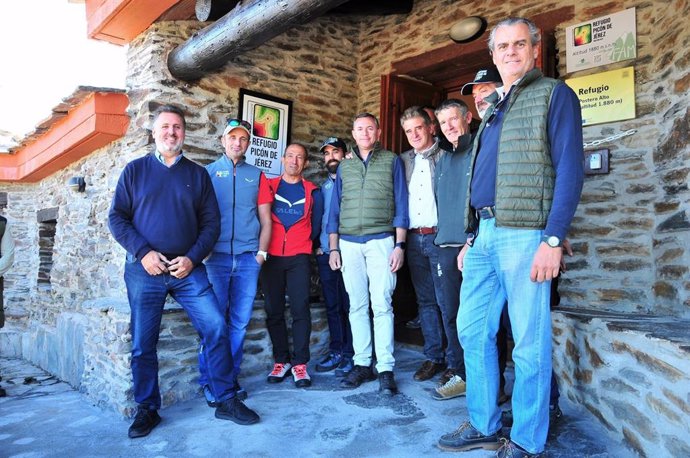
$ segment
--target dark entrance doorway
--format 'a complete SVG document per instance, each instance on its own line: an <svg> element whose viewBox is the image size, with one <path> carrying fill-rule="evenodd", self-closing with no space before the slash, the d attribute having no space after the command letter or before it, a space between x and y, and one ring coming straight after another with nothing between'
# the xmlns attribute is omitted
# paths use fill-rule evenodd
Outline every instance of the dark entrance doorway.
<svg viewBox="0 0 690 458"><path fill-rule="evenodd" d="M391 73L381 77L381 104L380 108L382 133L381 140L383 147L398 154L410 148L399 121L402 112L407 108L414 105L422 106L427 105L436 106L445 99L456 98L465 101L477 121L479 120L472 97L460 95L460 90L465 83L472 81L477 71L494 65L487 46L489 31L471 43L463 44L454 43L393 63ZM410 343L423 344L420 331L407 329L403 324L417 315L417 304L409 272L406 266L398 273L398 280L393 299L396 327L396 340ZM536 64L546 76L557 77L556 54L554 31L556 26L574 17L574 7L564 7L531 18L541 30L542 42Z"/></svg>

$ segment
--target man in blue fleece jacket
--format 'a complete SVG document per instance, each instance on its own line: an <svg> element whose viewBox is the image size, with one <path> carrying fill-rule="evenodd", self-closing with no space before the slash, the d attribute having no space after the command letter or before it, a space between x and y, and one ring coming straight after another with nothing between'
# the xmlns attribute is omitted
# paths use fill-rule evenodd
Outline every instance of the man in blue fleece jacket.
<svg viewBox="0 0 690 458"><path fill-rule="evenodd" d="M127 164L118 181L109 215L109 226L114 238L128 251L124 275L131 312L133 392L138 405L136 417L128 432L130 438L146 436L161 422L157 410L162 406L158 380L158 364L156 348L164 304L168 293L184 308L201 338L208 367L209 385L219 403L215 413L216 418L231 420L239 424L251 424L259 421L259 416L237 398L234 384L233 365L227 328L208 280L202 260L211 250L219 235L220 227L219 209L210 178L205 169L183 156L182 151L185 135L185 121L182 109L164 104L154 114L152 134L156 145L156 150Z"/></svg>

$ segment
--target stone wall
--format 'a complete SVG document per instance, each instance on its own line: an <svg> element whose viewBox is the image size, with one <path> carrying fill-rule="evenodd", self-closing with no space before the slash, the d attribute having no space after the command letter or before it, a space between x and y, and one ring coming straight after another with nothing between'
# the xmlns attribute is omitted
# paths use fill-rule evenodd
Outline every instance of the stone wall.
<svg viewBox="0 0 690 458"><path fill-rule="evenodd" d="M633 318L621 314L613 315L571 309L554 313L554 369L558 377L561 393L596 417L610 432L640 456L690 456L690 447L687 443L690 427L688 421L690 414L690 362L688 358L688 321L646 318Z"/></svg>
<svg viewBox="0 0 690 458"><path fill-rule="evenodd" d="M189 157L203 164L213 161L223 151L219 140L226 118L237 116L239 87L293 100L293 140L307 145L312 161L306 176L319 180L323 173L318 147L326 135L346 136L356 105L356 60L342 57L355 55L354 25L342 20L337 25L327 17L279 37L230 63L223 73L211 75L193 84L175 81L167 71L166 54L201 26L195 22L157 23L130 44L128 59L130 63L127 81L131 122L126 136L36 184L7 184L1 189L9 194L6 213L14 223L13 235L17 241L16 263L5 280L5 301L8 323L0 333L0 353L24 357L78 387L96 402L129 414L132 406L129 365L129 315L123 280L124 250L111 238L107 226L107 214L117 180L126 163L150 151L152 140L145 129L150 126L149 114L163 102L186 106L188 129L185 149ZM159 343L161 388L165 405L197 395L196 376L196 335L185 314L174 308L166 313ZM272 361L261 302L255 309L247 342L247 362L243 367L248 373L267 370ZM49 282L40 283L39 235L42 227L35 216L40 209L58 207ZM329 339L322 308L313 311L312 353L317 356ZM85 176L86 193L72 192L65 184L71 176ZM42 279L49 278L44 262Z"/></svg>
<svg viewBox="0 0 690 458"><path fill-rule="evenodd" d="M562 77L578 76L631 66L635 68L637 117L632 120L585 127L584 138L588 142L632 129L638 130L635 135L600 146L610 149L610 174L586 177L581 201L569 235L576 252L574 257L568 260L569 271L561 281L563 304L612 311L690 317L690 231L688 176L690 109L687 93L690 82L688 75L690 35L678 32L687 29L686 19L690 11L688 1L673 1L660 8L657 3L644 1L598 0L579 2L575 0L541 1L473 2L461 4L451 0L419 0L410 14L365 19L361 34L358 109L379 113L381 75L392 72L393 63L450 44L447 33L452 23L471 14L486 18L490 27L499 20L512 15L531 17L563 7L573 7L575 19L556 28L556 40L560 59L558 69ZM638 50L637 59L567 75L565 65L565 27L630 7L636 7Z"/></svg>

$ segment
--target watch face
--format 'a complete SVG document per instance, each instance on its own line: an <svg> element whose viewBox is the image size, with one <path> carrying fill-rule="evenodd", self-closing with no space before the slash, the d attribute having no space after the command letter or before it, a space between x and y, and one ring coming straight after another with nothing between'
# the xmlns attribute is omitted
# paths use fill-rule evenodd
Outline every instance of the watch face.
<svg viewBox="0 0 690 458"><path fill-rule="evenodd" d="M558 237L554 236L550 236L547 241L547 244L552 247L557 247L560 245L560 241Z"/></svg>

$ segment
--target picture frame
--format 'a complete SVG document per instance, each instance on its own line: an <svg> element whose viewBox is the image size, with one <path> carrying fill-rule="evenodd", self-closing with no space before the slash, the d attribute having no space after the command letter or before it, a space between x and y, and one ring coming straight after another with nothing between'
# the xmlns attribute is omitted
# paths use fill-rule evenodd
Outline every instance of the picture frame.
<svg viewBox="0 0 690 458"><path fill-rule="evenodd" d="M246 162L262 170L268 178L280 176L283 171L281 158L286 147L290 144L291 136L292 112L292 101L245 89L240 87L239 98L239 118L249 122L252 126L252 133L249 146L246 153Z"/></svg>

